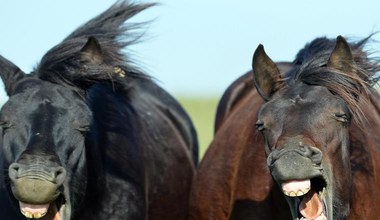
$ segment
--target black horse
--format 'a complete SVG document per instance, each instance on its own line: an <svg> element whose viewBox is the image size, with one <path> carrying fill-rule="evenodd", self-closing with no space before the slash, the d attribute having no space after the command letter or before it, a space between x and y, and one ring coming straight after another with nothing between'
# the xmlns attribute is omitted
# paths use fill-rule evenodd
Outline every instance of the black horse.
<svg viewBox="0 0 380 220"><path fill-rule="evenodd" d="M170 219L177 220L186 218L189 189L197 161L198 146L195 130L187 114L173 98L157 85L122 53L122 49L134 42L138 38L129 31L141 27L135 24L128 24L124 21L154 4L136 4L125 1L114 4L107 10L78 29L47 53L32 73L26 74L8 60L0 56L0 75L4 83L9 99L1 109L2 140L0 161L2 165L0 195L0 218L9 220L31 218L49 220L92 219Z"/></svg>

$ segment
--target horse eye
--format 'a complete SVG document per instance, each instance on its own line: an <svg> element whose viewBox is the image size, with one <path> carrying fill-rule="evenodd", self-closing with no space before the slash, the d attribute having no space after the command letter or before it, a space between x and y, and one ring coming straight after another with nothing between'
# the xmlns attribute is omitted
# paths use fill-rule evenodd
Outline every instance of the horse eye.
<svg viewBox="0 0 380 220"><path fill-rule="evenodd" d="M256 129L260 131L262 131L266 128L264 126L264 122L263 122L259 120L258 120L255 125Z"/></svg>
<svg viewBox="0 0 380 220"><path fill-rule="evenodd" d="M2 129L4 130L11 127L13 125L9 122L5 121L0 121L0 127L4 128Z"/></svg>
<svg viewBox="0 0 380 220"><path fill-rule="evenodd" d="M344 113L335 113L334 116L336 120L341 122L346 123L349 121L349 117Z"/></svg>

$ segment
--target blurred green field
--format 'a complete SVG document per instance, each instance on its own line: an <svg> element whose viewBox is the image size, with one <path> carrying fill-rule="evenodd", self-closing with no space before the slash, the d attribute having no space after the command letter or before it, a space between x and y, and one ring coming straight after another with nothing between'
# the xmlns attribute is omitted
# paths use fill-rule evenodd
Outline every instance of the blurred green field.
<svg viewBox="0 0 380 220"><path fill-rule="evenodd" d="M214 97L207 98L203 97L178 97L178 99L182 105L186 110L192 119L197 131L199 142L200 150L199 148L199 153L200 159L203 155L206 150L212 139L213 135L214 128L213 128L216 109L217 104L220 98Z"/></svg>

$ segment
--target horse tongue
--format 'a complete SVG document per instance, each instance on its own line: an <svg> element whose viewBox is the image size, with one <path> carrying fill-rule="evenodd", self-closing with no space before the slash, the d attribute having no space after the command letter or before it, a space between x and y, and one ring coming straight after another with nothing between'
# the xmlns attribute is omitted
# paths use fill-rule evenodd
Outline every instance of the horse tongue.
<svg viewBox="0 0 380 220"><path fill-rule="evenodd" d="M319 198L317 193L313 190L310 190L303 198L299 206L299 210L303 217L304 217L307 219L315 219L320 216L321 216L323 209L323 205Z"/></svg>

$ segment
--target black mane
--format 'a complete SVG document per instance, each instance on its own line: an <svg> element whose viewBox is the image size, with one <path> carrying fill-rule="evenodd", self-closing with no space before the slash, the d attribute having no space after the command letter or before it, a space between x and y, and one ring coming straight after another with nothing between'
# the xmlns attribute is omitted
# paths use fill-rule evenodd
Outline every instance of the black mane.
<svg viewBox="0 0 380 220"><path fill-rule="evenodd" d="M322 70L326 71L327 69L326 65L331 53L334 48L336 43L336 39L330 39L323 37L314 40L299 51L293 63L300 66L299 70L295 78L305 80L306 76L313 74ZM364 48L370 40L371 36L370 36L355 43L350 43L350 45L356 65L353 67L352 71L367 85L372 86L380 79L374 75L380 70L380 64L379 60L374 58L370 58L369 55L370 55ZM340 75L339 71L334 70L333 73ZM324 76L318 75L322 78ZM328 71L332 71L329 68Z"/></svg>
<svg viewBox="0 0 380 220"><path fill-rule="evenodd" d="M142 11L154 5L155 4L136 4L129 1L118 1L104 12L83 25L71 34L59 44L47 52L42 59L35 71L39 78L56 83L74 85L97 82L105 80L115 82L120 81L118 77L114 77L115 68L125 73L127 77L138 78L151 78L145 74L123 53L123 49L139 40L142 35L135 32L145 23L136 23L126 24L125 22L132 17ZM81 62L81 50L91 36L99 42L104 59L101 65L97 65L95 70L88 71Z"/></svg>
<svg viewBox="0 0 380 220"><path fill-rule="evenodd" d="M372 86L376 84L380 77L376 75L380 70L380 63L378 59L369 57L370 55L364 48L370 40L371 36L354 43L350 43L352 53L355 63L351 67L351 72L345 72L327 66L331 53L335 46L336 40L329 39L324 37L315 39L299 51L293 63L296 67L295 69L287 74L287 82L291 84L299 81L311 85L323 86L327 88L332 92L340 96L345 100L353 115L357 117L353 119L360 121L362 118L361 110L358 105L358 97L367 94Z"/></svg>

